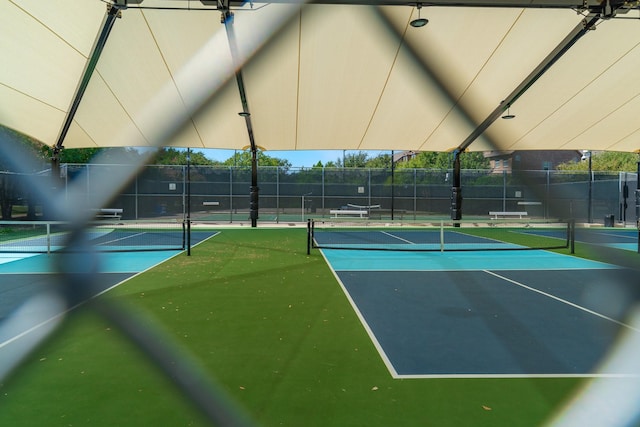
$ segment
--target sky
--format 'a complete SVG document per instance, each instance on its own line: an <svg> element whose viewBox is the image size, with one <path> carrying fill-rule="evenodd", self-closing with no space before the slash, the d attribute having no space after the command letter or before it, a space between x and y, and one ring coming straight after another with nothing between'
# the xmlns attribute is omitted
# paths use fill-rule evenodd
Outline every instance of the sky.
<svg viewBox="0 0 640 427"><path fill-rule="evenodd" d="M265 154L269 156L289 160L292 167L310 167L315 165L320 160L323 165L330 161L335 161L342 158L343 154L343 150L298 150L296 151L266 151ZM235 150L211 149L196 149L193 151L200 151L208 158L212 160L225 161L233 156ZM370 158L376 157L381 153L386 153L382 151L365 151ZM349 150L348 149L347 153L359 152Z"/></svg>

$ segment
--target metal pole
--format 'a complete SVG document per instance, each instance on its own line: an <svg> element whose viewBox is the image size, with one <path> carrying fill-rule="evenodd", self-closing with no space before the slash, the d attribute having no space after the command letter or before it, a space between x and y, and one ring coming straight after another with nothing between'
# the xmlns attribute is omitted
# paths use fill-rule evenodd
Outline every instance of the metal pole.
<svg viewBox="0 0 640 427"><path fill-rule="evenodd" d="M322 214L324 217L325 207L325 168L323 165L322 172Z"/></svg>
<svg viewBox="0 0 640 427"><path fill-rule="evenodd" d="M228 4L226 4L222 13L222 22L224 23L232 58L236 72L235 74L241 102L243 108L239 115L244 117L250 143L251 152L252 156L251 161L252 174L251 175L250 198L250 218L252 227L256 227L257 223L259 207L259 188L257 184L257 153L258 147L255 141L252 125L250 112L239 57L235 33L233 26L234 15L228 8Z"/></svg>
<svg viewBox="0 0 640 427"><path fill-rule="evenodd" d="M537 81L582 37L595 27L601 16L599 13L589 13L584 20L575 26L571 31L557 46L501 103L495 108L483 122L479 124L465 140L459 145L458 150L463 151L481 135L511 106Z"/></svg>
<svg viewBox="0 0 640 427"><path fill-rule="evenodd" d="M250 198L250 211L251 227L256 227L257 223L259 207L259 188L257 185L257 150L253 146L251 150L252 155L251 166L251 175Z"/></svg>
<svg viewBox="0 0 640 427"><path fill-rule="evenodd" d="M370 215L371 205L372 205L371 198L371 170L369 167L368 172L368 201L367 203L369 207L368 210L368 215Z"/></svg>
<svg viewBox="0 0 640 427"><path fill-rule="evenodd" d="M187 220L186 224L187 228L187 256L191 255L191 201L191 180L190 173L191 169L190 154L190 148L187 148L187 154L186 158L187 162L187 197L186 208Z"/></svg>
<svg viewBox="0 0 640 427"><path fill-rule="evenodd" d="M134 199L135 207L135 220L139 219L139 178L138 180L139 174L136 174L135 181L135 195Z"/></svg>
<svg viewBox="0 0 640 427"><path fill-rule="evenodd" d="M394 175L395 169L394 154L394 150L392 150L391 153L391 219L393 222L394 218L395 199L394 186Z"/></svg>
<svg viewBox="0 0 640 427"><path fill-rule="evenodd" d="M544 218L547 219L549 215L550 195L550 170L547 169L546 174L546 197L544 209Z"/></svg>
<svg viewBox="0 0 640 427"><path fill-rule="evenodd" d="M102 22L101 30L94 43L80 81L66 116L56 143L54 147L54 156L57 151L63 148L64 141L78 109L87 87L108 39L116 19L120 16L121 7L117 5L107 5L107 10Z"/></svg>
<svg viewBox="0 0 640 427"><path fill-rule="evenodd" d="M229 203L230 223L234 222L233 221L233 208L234 210L233 201L233 172L235 168L230 166L229 169Z"/></svg>
<svg viewBox="0 0 640 427"><path fill-rule="evenodd" d="M592 223L592 167L592 154L591 152L589 153L588 166L589 175L588 196L588 223Z"/></svg>
<svg viewBox="0 0 640 427"><path fill-rule="evenodd" d="M310 193L303 194L302 197L301 204L302 208L301 215L301 221L304 222L305 206L305 197L313 194L313 192L308 192Z"/></svg>
<svg viewBox="0 0 640 427"><path fill-rule="evenodd" d="M414 177L413 184L413 189L414 187L413 196L413 219L416 220L417 216L417 169L413 168L413 179Z"/></svg>
<svg viewBox="0 0 640 427"><path fill-rule="evenodd" d="M638 230L638 243L637 252L640 253L640 160L637 163L637 169L636 182L637 182L635 198L636 209L636 226Z"/></svg>
<svg viewBox="0 0 640 427"><path fill-rule="evenodd" d="M502 207L503 211L506 211L507 210L506 206L507 188L507 171L505 170L503 170L503 200Z"/></svg>
<svg viewBox="0 0 640 427"><path fill-rule="evenodd" d="M462 217L462 208L461 179L460 150L455 150L453 153L454 157L453 162L454 169L453 170L453 180L451 202L451 219L458 222ZM459 227L461 223L457 222L454 225L454 227Z"/></svg>
<svg viewBox="0 0 640 427"><path fill-rule="evenodd" d="M311 224L312 220L310 219L308 219L307 224L307 255L310 255L311 249Z"/></svg>

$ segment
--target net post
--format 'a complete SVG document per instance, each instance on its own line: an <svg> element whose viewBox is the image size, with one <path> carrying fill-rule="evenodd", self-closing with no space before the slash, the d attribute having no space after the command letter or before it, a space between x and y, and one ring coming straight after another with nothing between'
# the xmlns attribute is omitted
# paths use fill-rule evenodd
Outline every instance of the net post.
<svg viewBox="0 0 640 427"><path fill-rule="evenodd" d="M440 223L440 252L444 252L444 220L441 220Z"/></svg>
<svg viewBox="0 0 640 427"><path fill-rule="evenodd" d="M47 255L50 255L51 251L51 233L50 224L48 221L46 224L46 233L47 251Z"/></svg>
<svg viewBox="0 0 640 427"><path fill-rule="evenodd" d="M307 222L307 255L310 255L311 250L312 232L312 219L308 219Z"/></svg>
<svg viewBox="0 0 640 427"><path fill-rule="evenodd" d="M187 256L191 256L191 220L187 219L186 226L186 230L187 248ZM183 222L183 227L184 229L185 225Z"/></svg>
<svg viewBox="0 0 640 427"><path fill-rule="evenodd" d="M571 254L575 254L575 219L571 219L569 222L568 227L568 236L570 251Z"/></svg>

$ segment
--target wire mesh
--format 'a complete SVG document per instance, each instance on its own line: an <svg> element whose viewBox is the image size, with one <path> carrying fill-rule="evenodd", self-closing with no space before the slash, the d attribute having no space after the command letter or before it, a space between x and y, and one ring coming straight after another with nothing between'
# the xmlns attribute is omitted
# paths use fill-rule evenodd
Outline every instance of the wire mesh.
<svg viewBox="0 0 640 427"><path fill-rule="evenodd" d="M117 326L126 335L178 385L187 397L195 403L212 423L223 425L251 425L242 409L235 405L193 357L168 334L158 328L148 327L149 323L131 308L95 297L97 247L92 242L92 222L96 208L111 208L119 196L126 215L133 214L136 218L183 214L185 207L180 195L164 194L159 170L142 168L153 154L152 150L133 160L124 154L115 159L118 169L87 166L92 171L67 169L65 185L58 185L33 172L41 167L20 144L5 140L0 146L0 156L5 159L51 220L67 223L64 248L73 253L56 259L57 274L50 278L54 287L34 295L2 323L3 330L34 330L4 342L1 347L0 380L8 377L34 349L38 347L62 322L65 314L79 304L85 304ZM373 205L390 203L386 184L389 172L382 171L373 176L367 171L324 170L311 172L322 175L308 183L281 181L271 191L263 190L264 208L275 206L276 213L290 205L295 210L300 199L303 218L305 214L305 195L310 194L315 199L311 209L320 209L321 215L346 204ZM539 216L563 216L573 218L587 209L583 196L586 183L565 182L564 177L546 174L536 179L524 176L521 181L465 187L465 203L471 213L485 215L498 204L505 210L513 209L521 199L523 190L528 201L545 203ZM182 125L215 98L220 86L220 82L202 82L203 68L211 76L231 76L234 71L217 64L211 70L211 64L196 57L184 71L186 77L197 83L190 89L201 94L197 103L178 110L160 94L141 111L142 116L153 117L157 127L150 143L156 147L170 145L172 137L180 132ZM403 171L396 176L396 210L408 212L447 212L450 201L450 185L443 176L435 177L424 171ZM221 200L209 200L209 190L199 190L194 177L196 203L220 202L231 219L248 202L246 170L209 170L207 180L218 180L231 191L214 193ZM278 30L300 9L293 1L291 8L276 20L264 22L255 32L255 40L239 41L244 51L254 52L278 34ZM554 425L571 425L574 410L582 417L586 406L601 393L617 393L605 387L588 387L586 398L571 406L554 421ZM613 355L610 363L633 363L639 346L635 335ZM611 187L597 184L594 200L608 200ZM618 205L609 201L596 208L597 215L614 211ZM637 406L624 408L627 412L619 425L626 425L626 419L637 419ZM415 56L425 75L433 77L429 65ZM388 22L390 36L401 38L401 34ZM638 395L637 389L625 390L628 399ZM384 12L375 10L383 21L387 22ZM251 55L242 58L243 64L251 60ZM180 180L176 179L176 191L181 188ZM135 145L135 138L129 137L130 145ZM163 182L168 189L173 180ZM45 238L54 239L49 231ZM96 159L93 164L98 165L102 160ZM19 240L32 237L25 234Z"/></svg>

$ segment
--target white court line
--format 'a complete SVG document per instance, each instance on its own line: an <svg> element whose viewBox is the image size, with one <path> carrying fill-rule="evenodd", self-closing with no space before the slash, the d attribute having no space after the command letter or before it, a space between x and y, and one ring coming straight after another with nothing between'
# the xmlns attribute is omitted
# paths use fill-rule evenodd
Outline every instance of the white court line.
<svg viewBox="0 0 640 427"><path fill-rule="evenodd" d="M605 236L612 237L627 239L634 241L638 240L636 235L632 236L628 236L624 234L618 233L596 233L596 234Z"/></svg>
<svg viewBox="0 0 640 427"><path fill-rule="evenodd" d="M31 253L2 253L4 254L0 254L0 265L5 264L12 262L18 261L36 256L41 254Z"/></svg>
<svg viewBox="0 0 640 427"><path fill-rule="evenodd" d="M614 323L620 326L630 329L637 332L640 332L640 329L634 327L625 323L619 321L607 316L576 304L569 301L548 293L535 288L529 286L488 270L481 270L484 272L491 275L526 289L540 294L573 307L588 313L609 321Z"/></svg>
<svg viewBox="0 0 640 427"><path fill-rule="evenodd" d="M99 246L111 244L116 242L132 238L140 236L145 234L145 232L141 232L135 234L119 238L110 240L109 241L97 244L96 246Z"/></svg>
<svg viewBox="0 0 640 427"><path fill-rule="evenodd" d="M436 374L431 373L421 374L399 374L360 310L334 268L327 258L323 250L319 250L331 271L378 353L392 378L397 379L459 379L463 378L470 379L503 379L528 378L640 378L640 373L592 373L588 372L582 373L483 373L479 374L469 373ZM640 332L640 330L629 325L608 317L555 296L527 286L487 270L475 270L484 272L530 290L541 294L625 327L636 332ZM425 270L413 270L423 272Z"/></svg>
<svg viewBox="0 0 640 427"><path fill-rule="evenodd" d="M113 285L98 292L92 296L72 307L62 309L57 313L33 325L27 329L9 338L4 341L0 342L0 349L3 348L17 340L26 336L51 323L56 321L71 311L83 305L89 301L100 296L138 276L182 254L184 251L177 251L175 254L168 258L162 260L148 267L141 271L135 273L123 280ZM195 246L219 234L221 232L217 232L197 243ZM0 330L2 330L5 322L0 322ZM4 321L11 319L9 318Z"/></svg>
<svg viewBox="0 0 640 427"><path fill-rule="evenodd" d="M412 244L416 244L416 243L402 238L385 231L381 231L381 233L389 236L399 240L414 245Z"/></svg>
<svg viewBox="0 0 640 427"><path fill-rule="evenodd" d="M333 267L325 255L323 250L319 250L326 263L340 286L356 315L360 321L369 337L390 374L391 374L392 378L399 378L398 374L377 338L375 334L368 324L364 316L359 309L357 305L346 288L346 287Z"/></svg>

